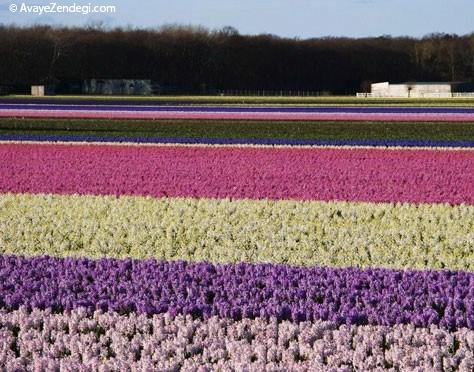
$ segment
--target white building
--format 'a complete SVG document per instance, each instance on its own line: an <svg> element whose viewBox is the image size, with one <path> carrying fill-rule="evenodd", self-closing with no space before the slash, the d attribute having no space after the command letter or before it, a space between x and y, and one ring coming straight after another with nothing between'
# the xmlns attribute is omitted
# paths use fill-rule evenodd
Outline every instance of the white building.
<svg viewBox="0 0 474 372"><path fill-rule="evenodd" d="M471 84L462 82L419 82L396 84L391 84L388 82L382 82L371 84L371 97L385 97L408 98L431 98L429 97L449 98L453 97L453 93L470 92L474 91Z"/></svg>

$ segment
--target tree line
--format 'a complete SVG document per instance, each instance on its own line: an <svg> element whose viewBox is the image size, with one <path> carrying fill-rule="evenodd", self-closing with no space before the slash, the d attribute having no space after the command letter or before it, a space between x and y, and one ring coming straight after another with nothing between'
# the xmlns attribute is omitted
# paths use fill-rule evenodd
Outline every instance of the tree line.
<svg viewBox="0 0 474 372"><path fill-rule="evenodd" d="M93 78L150 79L165 91L188 93L210 93L216 90L227 89L305 90L344 94L367 90L371 82L382 81L474 81L474 34L466 35L433 34L420 38L382 36L374 38L353 38L330 37L299 40L268 35L241 35L231 27L213 31L200 27L166 26L156 29L104 29L99 27L77 28L57 28L46 26L23 27L0 26L0 85L7 86L16 91L27 89L32 84L53 84L67 93L71 83Z"/></svg>

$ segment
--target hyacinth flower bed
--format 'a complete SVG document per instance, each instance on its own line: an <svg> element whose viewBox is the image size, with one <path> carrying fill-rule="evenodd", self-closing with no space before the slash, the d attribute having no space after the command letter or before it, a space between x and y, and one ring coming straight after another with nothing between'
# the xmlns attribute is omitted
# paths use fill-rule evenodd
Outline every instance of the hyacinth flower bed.
<svg viewBox="0 0 474 372"><path fill-rule="evenodd" d="M473 109L371 108L281 109L210 107L202 113L264 116L264 121L120 121L0 119L0 364L8 370L190 370L350 371L355 370L474 370L474 123L456 121L460 115L474 115ZM391 122L298 122L300 115L392 115ZM67 107L29 107L37 113L56 111L75 117L90 109L71 110ZM393 122L393 115L417 115L419 122ZM144 108L139 113L175 113L177 108ZM9 115L19 107L3 108L0 115ZM294 115L284 121L272 121L276 115ZM184 107L177 111L196 114L196 108ZM120 117L126 111L119 107L112 111ZM94 112L108 112L108 106Z"/></svg>
<svg viewBox="0 0 474 372"><path fill-rule="evenodd" d="M67 118L120 119L187 119L210 120L230 120L317 121L411 121L440 122L446 121L459 122L474 122L474 109L470 107L455 108L445 107L432 107L428 108L412 107L326 107L322 106L312 107L292 107L282 106L270 107L248 106L202 106L194 105L182 106L160 105L98 105L42 104L0 103L0 117Z"/></svg>
<svg viewBox="0 0 474 372"><path fill-rule="evenodd" d="M453 122L373 122L289 121L282 121L218 120L118 120L70 119L2 118L0 122L0 134L33 135L66 135L70 137L77 135L87 135L91 137L166 138L202 138L225 139L247 139L266 140L277 139L281 140L322 141L338 140L343 141L385 141L389 140L408 141L471 141L474 137L474 128L471 123Z"/></svg>
<svg viewBox="0 0 474 372"><path fill-rule="evenodd" d="M154 196L159 197L184 197L250 199L344 200L351 201L474 204L474 151L460 151L381 149L262 148L242 147L232 147L126 146L42 143L4 143L0 148L0 167L8 176L0 179L1 192Z"/></svg>

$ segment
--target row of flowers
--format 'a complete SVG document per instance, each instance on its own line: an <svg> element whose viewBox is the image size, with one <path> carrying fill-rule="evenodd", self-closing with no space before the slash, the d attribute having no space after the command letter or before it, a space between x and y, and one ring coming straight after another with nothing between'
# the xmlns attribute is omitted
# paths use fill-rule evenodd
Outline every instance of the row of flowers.
<svg viewBox="0 0 474 372"><path fill-rule="evenodd" d="M114 260L62 259L47 257L24 258L15 256L0 256L0 306L8 310L17 309L21 306L43 309L49 308L56 312L68 311L82 306L88 310L116 311L122 314L134 312L152 314L168 312L172 315L186 314L205 319L214 316L236 319L261 317L297 321L328 320L339 324L378 325L411 324L424 327L434 324L451 330L466 327L474 330L474 274L465 272L433 271L401 271L378 269L359 270L355 269L302 268L281 265L263 264L212 265L208 263L164 262L153 260Z"/></svg>
<svg viewBox="0 0 474 372"><path fill-rule="evenodd" d="M1 144L0 149L0 169L4 176L0 178L0 192L119 194L162 196L182 196L223 198L347 200L379 202L446 202L454 204L474 204L474 152L469 151L336 149L237 148L148 146L131 146L35 144Z"/></svg>
<svg viewBox="0 0 474 372"><path fill-rule="evenodd" d="M30 102L28 103L0 103L0 109L4 110L27 109L31 110L94 111L116 111L121 112L128 111L161 112L203 112L258 113L304 113L361 114L365 113L374 114L436 114L440 115L447 114L474 114L474 108L469 106L460 106L456 107L448 106L427 106L423 107L417 106L395 106L391 105L385 106L367 106L363 105L357 106L351 106L291 105L222 105L158 104L146 105L118 104L96 103L84 102L80 104L62 103Z"/></svg>
<svg viewBox="0 0 474 372"><path fill-rule="evenodd" d="M127 136L105 136L97 134L36 134L29 133L25 134L0 134L0 141L29 141L52 142L76 142L109 143L132 143L155 144L193 144L216 145L250 145L273 146L332 146L355 147L423 147L442 149L443 148L474 148L474 141L462 140L453 140L391 139L361 139L357 140L341 139L316 139L312 140L304 139L276 138L230 138L176 137L149 137Z"/></svg>
<svg viewBox="0 0 474 372"><path fill-rule="evenodd" d="M334 368L340 371L367 370L386 368L409 370L450 370L471 371L474 367L474 332L465 328L452 332L433 326L429 328L416 328L410 325L398 325L393 327L371 326L339 326L333 323L320 321L295 323L274 319L245 319L237 321L215 317L204 321L187 316L172 317L168 314L127 316L99 311L89 315L83 308L60 314L37 310L30 312L23 308L9 313L0 312L0 364L8 370L22 370L30 366L38 370L92 371L127 370L139 370L143 371L162 370L174 371L183 370L204 371L217 370L324 370Z"/></svg>
<svg viewBox="0 0 474 372"><path fill-rule="evenodd" d="M409 112L403 113L387 112L389 113L365 112L278 112L237 111L198 111L171 110L163 111L146 111L110 109L92 109L82 110L77 107L42 109L25 108L7 109L0 107L0 117L76 118L107 119L189 119L212 120L257 120L332 121L396 121L457 122L474 122L474 112L449 112L437 113L429 112L413 113Z"/></svg>
<svg viewBox="0 0 474 372"><path fill-rule="evenodd" d="M474 206L452 206L445 204L385 204L342 202L245 200L170 198L58 195L0 194L0 247L3 254L68 256L97 258L108 257L158 258L172 260L209 261L217 263L258 262L270 262L304 266L342 266L474 270Z"/></svg>

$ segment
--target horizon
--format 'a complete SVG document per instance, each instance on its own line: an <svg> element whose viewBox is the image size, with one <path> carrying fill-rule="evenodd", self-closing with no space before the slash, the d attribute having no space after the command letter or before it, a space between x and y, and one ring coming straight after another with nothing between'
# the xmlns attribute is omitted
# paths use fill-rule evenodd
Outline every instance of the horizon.
<svg viewBox="0 0 474 372"><path fill-rule="evenodd" d="M448 3L444 0L420 0L415 2L408 0L335 0L331 2L319 0L300 0L296 8L293 1L285 0L273 0L269 6L270 0L229 0L225 1L207 0L179 0L175 1L159 0L151 2L147 0L137 0L132 3L124 0L58 1L57 6L86 5L115 7L113 11L104 8L104 13L89 14L65 12L39 12L34 6L43 7L53 3L47 0L28 1L0 0L0 25L26 27L41 25L56 27L91 27L100 24L106 29L122 28L143 29L156 29L163 26L175 25L196 27L203 27L211 31L230 26L238 30L241 35L274 35L282 38L301 39L340 37L348 38L399 37L421 38L434 34L443 34L463 36L474 33L471 16L474 12L474 2L467 0L454 0Z"/></svg>
<svg viewBox="0 0 474 372"><path fill-rule="evenodd" d="M248 37L268 36L280 39L284 39L302 41L316 39L320 40L325 39L350 39L354 40L387 38L394 39L406 39L421 40L425 38L436 37L469 37L474 35L474 31L464 34L441 32L435 32L424 34L420 36L402 35L396 35L384 34L376 36L364 36L324 35L305 38L285 36L270 33L248 34L243 33L232 25L226 25L219 29L212 29L202 25L176 24L165 24L152 27L135 27L130 25L126 26L117 25L115 26L99 23L94 23L83 25L47 24L27 24L29 25L8 24L0 22L0 27L7 28L13 27L18 29L45 28L50 28L54 30L90 30L106 32L111 32L119 30L126 32L129 31L140 31L159 32L168 28L173 28L194 31L204 31L210 34L220 32L225 28L230 28L235 30L239 36Z"/></svg>

